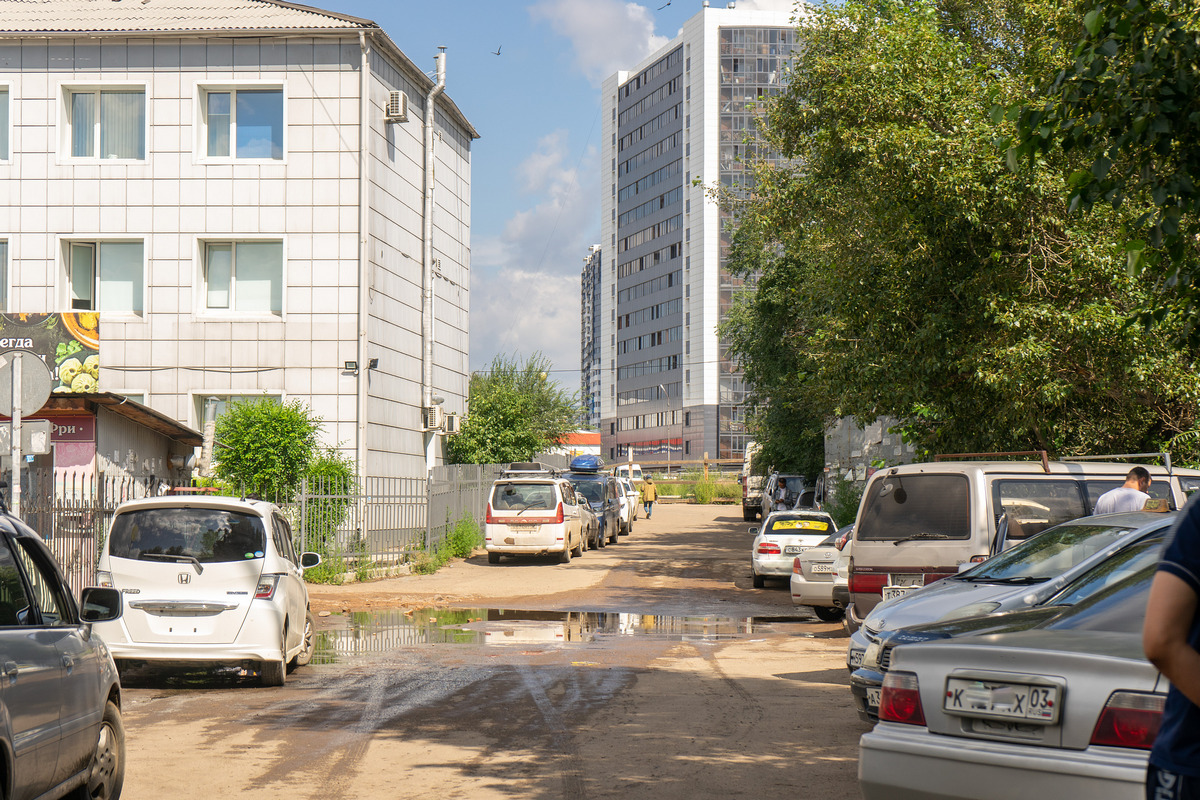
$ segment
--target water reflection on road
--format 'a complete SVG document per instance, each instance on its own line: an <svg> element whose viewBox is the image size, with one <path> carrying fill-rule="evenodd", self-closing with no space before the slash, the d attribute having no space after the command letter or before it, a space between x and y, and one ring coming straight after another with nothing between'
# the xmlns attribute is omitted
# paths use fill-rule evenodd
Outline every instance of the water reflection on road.
<svg viewBox="0 0 1200 800"><path fill-rule="evenodd" d="M322 618L312 664L335 663L342 657L389 651L399 647L432 644L455 644L488 646L585 644L616 637L635 637L665 641L715 642L745 637L776 620L769 618L701 616L674 616L605 612L573 612L432 608L412 610L379 610Z"/></svg>

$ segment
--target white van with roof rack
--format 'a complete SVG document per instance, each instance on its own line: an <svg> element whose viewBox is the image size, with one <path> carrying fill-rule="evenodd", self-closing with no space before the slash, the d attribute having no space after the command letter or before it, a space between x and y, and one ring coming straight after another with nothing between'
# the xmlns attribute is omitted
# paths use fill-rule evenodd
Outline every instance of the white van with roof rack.
<svg viewBox="0 0 1200 800"><path fill-rule="evenodd" d="M575 490L571 482L560 476L559 471L536 462L514 462L502 471L500 478L493 483L488 500L485 519L484 534L489 563L498 564L503 555L519 556L557 554L562 563L570 562L573 555L581 555L586 547L587 528L592 525L586 503Z"/></svg>
<svg viewBox="0 0 1200 800"><path fill-rule="evenodd" d="M878 603L958 572L966 565L980 562L1016 543L1057 524L1091 514L1099 495L1122 485L1134 462L1115 459L1157 456L1162 464L1143 464L1153 479L1148 491L1155 506L1164 511L1182 508L1190 492L1200 489L1200 470L1171 467L1169 454L1138 454L1050 461L1043 452L993 454L997 456L1038 455L1039 461L963 460L907 464L878 470L867 483L855 522L849 580L850 604L845 624L852 631ZM974 455L938 457L966 459Z"/></svg>

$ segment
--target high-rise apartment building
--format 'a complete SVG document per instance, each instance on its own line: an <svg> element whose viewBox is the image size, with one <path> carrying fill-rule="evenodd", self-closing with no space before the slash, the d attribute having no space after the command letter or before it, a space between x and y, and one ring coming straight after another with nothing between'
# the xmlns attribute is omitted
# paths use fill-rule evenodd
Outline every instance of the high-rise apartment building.
<svg viewBox="0 0 1200 800"><path fill-rule="evenodd" d="M704 8L685 23L679 36L633 69L610 76L603 84L602 233L603 254L600 325L602 374L601 429L604 456L620 461L631 455L649 460L741 457L748 437L745 427L745 387L738 364L728 358L717 330L743 284L724 269L729 244L728 213L704 193L709 187L747 188L750 159L769 157L753 143L757 105L782 89L797 36L792 11L737 10L731 2L727 8Z"/></svg>
<svg viewBox="0 0 1200 800"><path fill-rule="evenodd" d="M602 249L600 245L592 245L583 260L584 264L581 276L581 395L584 424L591 429L598 429L600 421L601 377L601 297Z"/></svg>

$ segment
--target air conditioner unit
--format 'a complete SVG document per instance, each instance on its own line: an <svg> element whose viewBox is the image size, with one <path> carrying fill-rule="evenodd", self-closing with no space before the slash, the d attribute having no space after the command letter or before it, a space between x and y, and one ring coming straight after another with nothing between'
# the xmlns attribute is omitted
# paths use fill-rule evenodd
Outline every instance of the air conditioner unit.
<svg viewBox="0 0 1200 800"><path fill-rule="evenodd" d="M440 405L432 405L424 408L424 426L426 430L430 431L442 429L445 413Z"/></svg>
<svg viewBox="0 0 1200 800"><path fill-rule="evenodd" d="M389 122L403 122L408 120L408 99L406 94L402 91L390 91L387 104L385 108L385 119Z"/></svg>
<svg viewBox="0 0 1200 800"><path fill-rule="evenodd" d="M461 418L459 414L455 413L448 413L445 418L444 426L446 434L455 434L460 432L461 428Z"/></svg>

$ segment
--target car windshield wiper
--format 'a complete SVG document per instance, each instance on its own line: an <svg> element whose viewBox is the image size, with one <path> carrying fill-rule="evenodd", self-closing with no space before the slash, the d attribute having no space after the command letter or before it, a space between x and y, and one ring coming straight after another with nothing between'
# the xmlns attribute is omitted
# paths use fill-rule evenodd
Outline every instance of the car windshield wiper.
<svg viewBox="0 0 1200 800"><path fill-rule="evenodd" d="M1019 585L1024 585L1041 583L1050 579L1048 577L1028 576L997 577L989 576L971 576L967 579L974 581L1000 584Z"/></svg>
<svg viewBox="0 0 1200 800"><path fill-rule="evenodd" d="M203 567L199 561L195 557L179 554L141 553L138 559L160 560L181 563L186 562L194 565L198 575L203 574Z"/></svg>
<svg viewBox="0 0 1200 800"><path fill-rule="evenodd" d="M919 533L907 537L895 540L891 543L896 546L903 543L918 540L943 540L951 538L947 534L935 533Z"/></svg>

